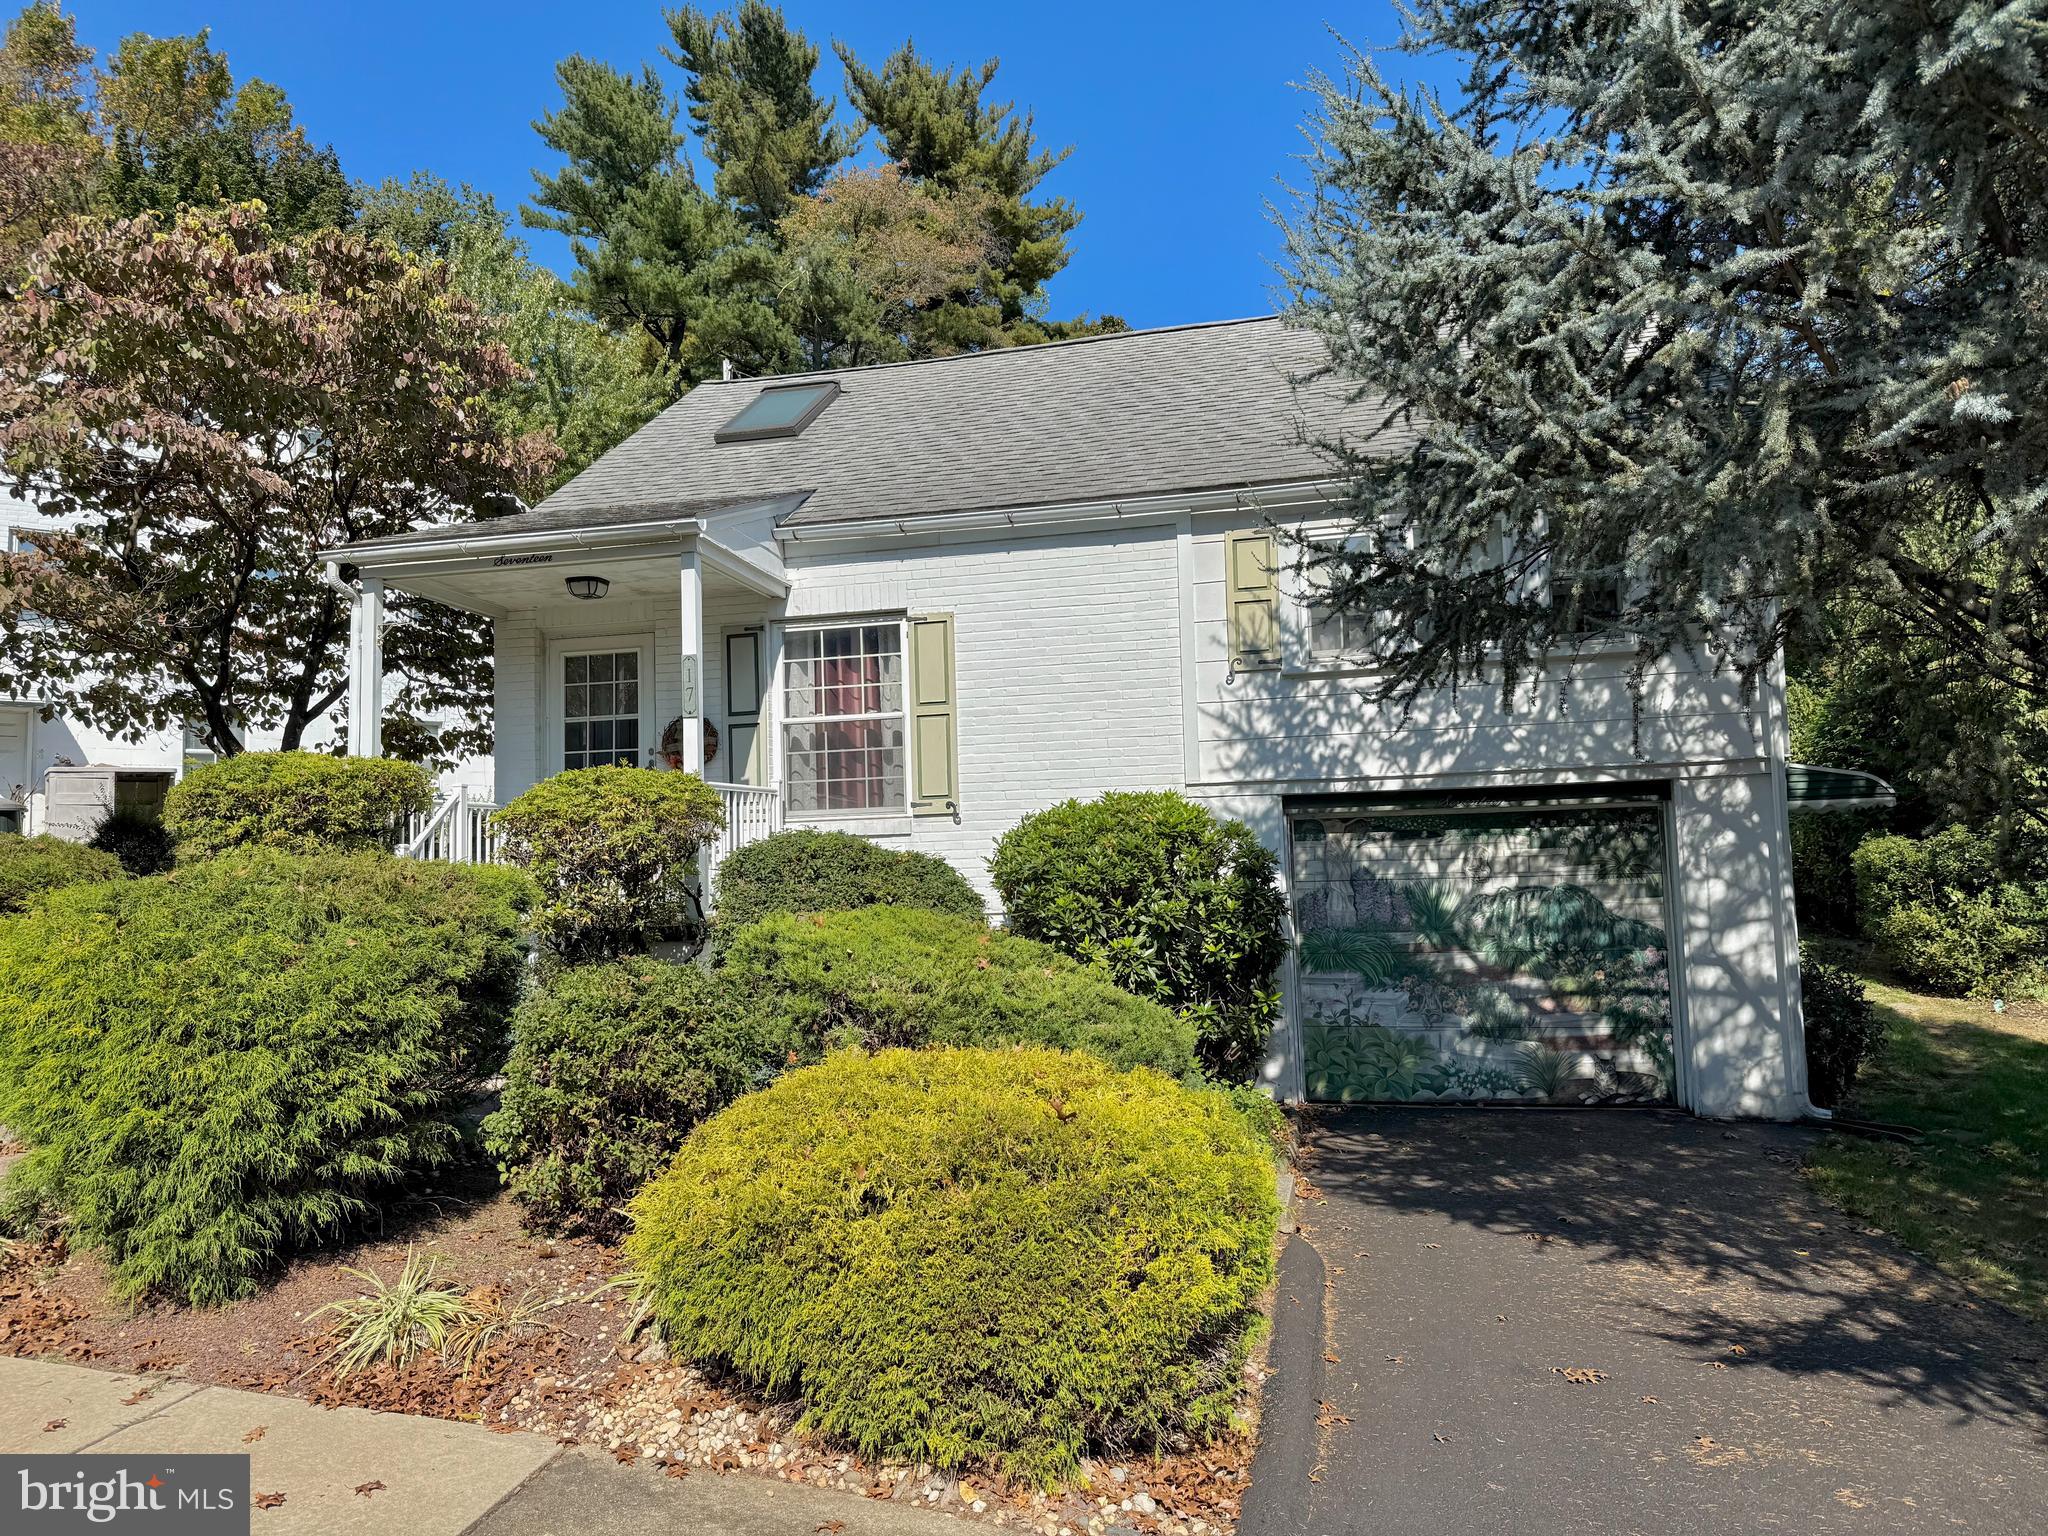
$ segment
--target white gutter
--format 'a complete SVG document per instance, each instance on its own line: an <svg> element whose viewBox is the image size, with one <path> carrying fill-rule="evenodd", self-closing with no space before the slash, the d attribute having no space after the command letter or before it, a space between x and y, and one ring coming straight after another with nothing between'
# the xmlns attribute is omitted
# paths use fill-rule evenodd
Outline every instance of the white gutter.
<svg viewBox="0 0 2048 1536"><path fill-rule="evenodd" d="M1251 510L1263 512L1268 502L1286 505L1310 501L1328 502L1341 480L1317 480L1240 486L1194 493L1168 493L1129 498L1110 498L1045 506L922 515L775 528L775 537L782 542L803 543L967 531L1032 531L1079 523L1132 523L1156 521L1192 512Z"/></svg>
<svg viewBox="0 0 2048 1536"><path fill-rule="evenodd" d="M595 528L566 528L460 538L444 538L370 547L344 546L318 552L316 558L331 564L346 562L368 571L394 565L440 560L458 561L526 551L536 546L597 552L612 548L674 539L685 540L702 536L708 525L702 518L683 518Z"/></svg>

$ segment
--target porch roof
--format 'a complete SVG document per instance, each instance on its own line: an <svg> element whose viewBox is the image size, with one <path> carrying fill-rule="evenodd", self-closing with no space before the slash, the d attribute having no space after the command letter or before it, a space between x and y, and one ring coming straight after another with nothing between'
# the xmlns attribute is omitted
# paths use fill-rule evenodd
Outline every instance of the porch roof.
<svg viewBox="0 0 2048 1536"><path fill-rule="evenodd" d="M551 499L530 510L480 522L445 524L351 543L321 553L319 558L362 564L371 559L417 552L430 555L445 553L452 547L493 545L530 535L573 534L587 530L642 530L744 510L772 511L779 520L799 508L812 492L801 490L789 492L730 494L683 499L659 499L599 508L567 508ZM536 545L566 542L535 537Z"/></svg>
<svg viewBox="0 0 2048 1536"><path fill-rule="evenodd" d="M490 617L559 600L565 573L602 575L619 596L673 596L677 555L694 551L705 579L779 600L789 587L778 551L758 535L745 537L745 525L785 518L809 493L799 491L672 500L570 515L544 507L487 521L441 525L322 550L317 558L332 568L375 576L398 588ZM743 535L732 543L717 536L720 529Z"/></svg>

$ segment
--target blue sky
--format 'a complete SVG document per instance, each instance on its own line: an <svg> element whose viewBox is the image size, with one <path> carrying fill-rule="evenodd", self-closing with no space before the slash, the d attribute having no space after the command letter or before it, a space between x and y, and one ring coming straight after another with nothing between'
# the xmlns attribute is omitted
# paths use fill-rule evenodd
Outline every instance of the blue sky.
<svg viewBox="0 0 2048 1536"><path fill-rule="evenodd" d="M839 37L872 63L913 35L925 56L957 65L1002 58L995 94L1035 110L1041 141L1075 149L1046 185L1083 209L1073 262L1051 287L1055 314L1117 312L1138 326L1238 316L1270 310L1280 239L1265 210L1295 171L1306 100L1295 86L1317 68L1336 72L1343 54L1331 28L1364 47L1391 43L1397 26L1387 3L1088 4L1053 3L1001 8L939 3L788 1L784 11L820 45ZM272 0L73 0L84 41L105 52L131 30L166 35L208 27L240 78L258 74L285 88L312 137L334 144L350 176L373 180L422 168L481 187L516 209L546 153L529 124L559 100L551 72L556 59L577 51L624 67L655 59L668 36L658 0L579 4L429 0L297 4ZM819 83L844 97L828 47ZM535 238L536 253L559 264L567 255L558 243Z"/></svg>

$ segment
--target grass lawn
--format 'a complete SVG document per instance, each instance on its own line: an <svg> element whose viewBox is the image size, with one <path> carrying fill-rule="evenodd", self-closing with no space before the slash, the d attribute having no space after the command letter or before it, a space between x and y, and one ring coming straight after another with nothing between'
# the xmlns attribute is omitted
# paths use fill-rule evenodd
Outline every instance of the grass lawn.
<svg viewBox="0 0 2048 1536"><path fill-rule="evenodd" d="M1978 1291L2040 1321L2048 1321L2048 1007L2014 1004L2002 1015L1985 1002L1930 997L1871 980L1868 991L1885 1018L1890 1038L1884 1056L1864 1068L1850 1113L1857 1117L1918 1127L1925 1139L1913 1146L1835 1135L1819 1144L1808 1169L1819 1188L1846 1210L1896 1237Z"/></svg>

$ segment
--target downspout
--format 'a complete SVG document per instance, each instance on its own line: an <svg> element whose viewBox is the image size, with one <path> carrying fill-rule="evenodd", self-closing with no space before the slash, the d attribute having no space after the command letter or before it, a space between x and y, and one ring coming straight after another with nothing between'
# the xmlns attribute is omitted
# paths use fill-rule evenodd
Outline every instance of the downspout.
<svg viewBox="0 0 2048 1536"><path fill-rule="evenodd" d="M378 744L373 736L366 738L361 734L363 718L382 712L376 690L361 676L362 666L361 632L365 623L374 622L364 610L366 594L357 583L344 579L341 573L344 563L339 558L322 561L318 571L318 580L346 599L350 621L350 639L347 653L349 722L346 746L351 755L376 756ZM369 750L362 750L365 740Z"/></svg>
<svg viewBox="0 0 2048 1536"><path fill-rule="evenodd" d="M352 583L345 580L339 574L342 563L338 560L328 560L321 565L318 574L319 580L348 600L351 605L360 598L360 589Z"/></svg>

